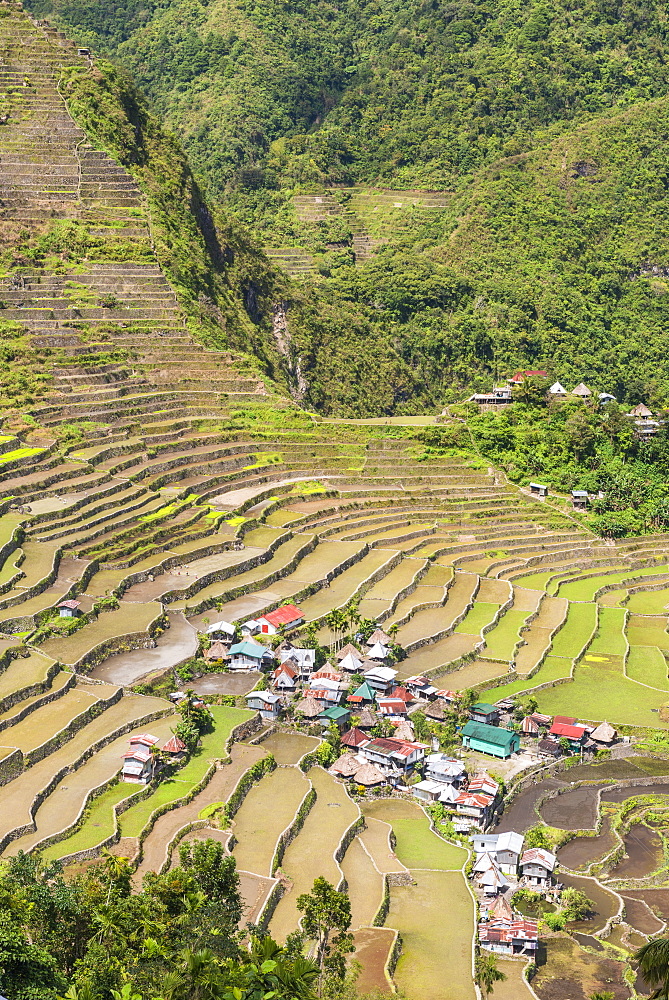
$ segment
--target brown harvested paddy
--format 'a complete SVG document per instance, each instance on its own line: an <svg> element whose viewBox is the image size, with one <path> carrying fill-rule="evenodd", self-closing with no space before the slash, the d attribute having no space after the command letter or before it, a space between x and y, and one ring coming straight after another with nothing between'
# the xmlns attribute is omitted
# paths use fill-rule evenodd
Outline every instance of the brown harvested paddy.
<svg viewBox="0 0 669 1000"><path fill-rule="evenodd" d="M458 691L470 688L504 675L508 672L508 664L476 659L465 664L456 670L440 675L440 683L452 690Z"/></svg>
<svg viewBox="0 0 669 1000"><path fill-rule="evenodd" d="M298 836L287 848L281 868L291 881L290 889L279 902L270 922L269 932L278 942L283 942L288 934L297 928L299 916L296 905L297 897L302 893L310 891L316 878L322 876L336 886L342 876L333 855L345 832L358 817L360 811L348 796L345 787L320 768L313 768L309 775L317 793L317 799Z"/></svg>
<svg viewBox="0 0 669 1000"><path fill-rule="evenodd" d="M493 996L495 1000L534 1000L534 995L530 990L524 975L524 971L528 960L524 958L511 959L497 956L497 968L507 977L505 981L495 983Z"/></svg>
<svg viewBox="0 0 669 1000"><path fill-rule="evenodd" d="M339 565L362 549L364 542L339 542L320 542L314 551L307 554L300 562L296 570L271 584L266 590L261 590L225 603L220 609L221 618L234 621L248 614L253 614L279 598L292 596L309 584L320 581L337 569ZM296 536L278 551L282 553L289 544L295 551L307 542L310 536L304 534ZM220 593L232 584L235 588L249 585L242 579L248 575L243 573L233 581L225 581L229 586L217 585L216 593ZM275 570L272 560L251 573L258 573L257 579L262 580L269 573ZM204 590L195 598L191 599L189 603L193 606L201 601ZM285 559L283 565L291 560Z"/></svg>
<svg viewBox="0 0 669 1000"><path fill-rule="evenodd" d="M167 860L167 847L178 832L186 825L198 819L200 811L213 804L226 802L234 790L243 774L257 761L265 755L260 747L241 744L233 744L229 762L220 765L206 786L188 803L169 811L158 818L141 847L141 861L135 872L135 881L139 884L145 873L149 871L159 872Z"/></svg>
<svg viewBox="0 0 669 1000"><path fill-rule="evenodd" d="M293 820L302 801L309 790L308 780L298 768L278 768L253 785L245 798L233 821L233 831L236 841L233 851L239 869L269 876L278 838Z"/></svg>
<svg viewBox="0 0 669 1000"><path fill-rule="evenodd" d="M620 908L618 896L598 883L596 879L582 876L561 873L559 877L561 882L566 886L581 890L594 903L594 915L587 920L570 922L569 926L570 930L591 934L601 931L605 926L608 920L616 915Z"/></svg>
<svg viewBox="0 0 669 1000"><path fill-rule="evenodd" d="M474 903L461 872L444 871L414 871L415 885L390 888L390 906L386 925L398 930L402 938L403 948L394 976L398 988L413 996L426 1000L471 1000L475 997L472 973L472 939L474 920Z"/></svg>
<svg viewBox="0 0 669 1000"><path fill-rule="evenodd" d="M559 849L557 855L559 863L568 869L573 870L585 868L590 864L608 854L619 842L617 837L611 829L611 817L607 816L603 819L601 833L592 837L576 837Z"/></svg>
<svg viewBox="0 0 669 1000"><path fill-rule="evenodd" d="M179 568L156 576L154 580L148 580L135 584L127 589L123 596L124 601L143 603L161 599L163 595L173 591L185 590L203 576L212 572L236 566L254 557L262 555L267 547L247 541L247 535L243 549L238 551L230 549L181 564Z"/></svg>
<svg viewBox="0 0 669 1000"><path fill-rule="evenodd" d="M0 788L0 837L30 821L29 809L37 793L46 787L54 775L64 767L68 767L93 745L129 722L141 719L157 711L165 710L167 706L163 699L134 695L126 695L79 731L58 750L33 765L13 781ZM94 759L104 765L110 745L95 752ZM104 775L96 782L90 774L86 782L86 790L105 780ZM114 755L117 770L120 764L118 750ZM83 768L72 775L72 780L76 781Z"/></svg>
<svg viewBox="0 0 669 1000"><path fill-rule="evenodd" d="M540 965L537 974L532 981L532 987L541 1000L586 1000L595 991L611 991L615 1000L629 1000L629 990L623 980L624 964L599 955L593 955L585 951L571 938L566 935L550 936L547 941L545 964Z"/></svg>
<svg viewBox="0 0 669 1000"><path fill-rule="evenodd" d="M664 925L664 921L658 918L643 899L636 898L627 893L621 893L625 906L625 918L628 924L636 929L641 933L647 935L654 935L659 933L662 929Z"/></svg>
<svg viewBox="0 0 669 1000"><path fill-rule="evenodd" d="M354 596L362 584L373 575L386 567L397 555L396 550L378 547L373 549L352 566L333 579L329 586L321 589L300 603L306 621L318 620L334 608L343 606Z"/></svg>
<svg viewBox="0 0 669 1000"><path fill-rule="evenodd" d="M663 863L662 840L658 833L642 824L634 824L623 837L626 857L622 858L616 865L609 869L608 878L615 880L634 879L643 878L655 872Z"/></svg>
<svg viewBox="0 0 669 1000"><path fill-rule="evenodd" d="M240 928L244 928L247 923L257 923L271 890L276 883L276 879L247 872L239 872L239 889L243 904L242 915L239 922Z"/></svg>
<svg viewBox="0 0 669 1000"><path fill-rule="evenodd" d="M196 653L198 646L197 633L180 612L169 616L170 628L156 638L155 648L135 650L111 655L89 672L92 678L126 686L136 683L141 678L150 673L165 671L179 664Z"/></svg>
<svg viewBox="0 0 669 1000"><path fill-rule="evenodd" d="M541 592L513 585L514 599L513 608L518 611L522 611L529 615L538 609L542 598Z"/></svg>
<svg viewBox="0 0 669 1000"><path fill-rule="evenodd" d="M543 819L550 826L566 830L581 830L595 828L598 814L598 786L584 786L564 792L549 799L542 805L540 811Z"/></svg>
<svg viewBox="0 0 669 1000"><path fill-rule="evenodd" d="M0 714L0 722L7 732L11 732L11 728L17 719L27 710L35 712L44 698L52 696L56 699L61 696L72 681L72 672L59 671L49 685L48 692L41 692L25 698Z"/></svg>
<svg viewBox="0 0 669 1000"><path fill-rule="evenodd" d="M432 564L420 583L430 587L444 587L453 579L454 573L453 569L450 565L444 566L437 564Z"/></svg>
<svg viewBox="0 0 669 1000"><path fill-rule="evenodd" d="M240 573L232 578L212 583L204 587L191 597L178 600L170 604L170 609L183 610L200 607L205 601L211 601L233 589L239 588L243 591L265 581L270 574L283 572L312 536L304 534L299 534L281 544L268 561L252 569ZM227 612L222 617L229 621Z"/></svg>
<svg viewBox="0 0 669 1000"><path fill-rule="evenodd" d="M3 699L16 692L29 687L45 680L50 666L54 663L53 659L35 650L31 650L28 657L21 657L10 662L6 669L0 673L0 705Z"/></svg>
<svg viewBox="0 0 669 1000"><path fill-rule="evenodd" d="M518 674L526 675L535 668L545 650L548 648L551 638L551 630L539 628L533 623L521 636L521 644L515 656L515 663Z"/></svg>
<svg viewBox="0 0 669 1000"><path fill-rule="evenodd" d="M171 738L171 730L175 723L175 716L171 715L156 721L147 726L138 727L129 733L117 738L95 754L77 770L64 776L35 814L36 830L10 843L5 852L6 856L15 856L21 850L27 852L42 840L68 828L77 820L89 792L112 778L120 769L123 754L128 748L130 736L148 730L163 741ZM63 840L62 854L68 853L67 840ZM127 784L128 794L132 793L134 787Z"/></svg>
<svg viewBox="0 0 669 1000"><path fill-rule="evenodd" d="M400 645L406 646L445 629L452 627L457 618L464 613L472 598L478 578L472 575L457 574L453 583L449 590L445 606L417 612L405 625L401 626L397 634L397 640ZM393 617L395 621L398 616L397 610Z"/></svg>
<svg viewBox="0 0 669 1000"><path fill-rule="evenodd" d="M393 613L392 618L393 621L398 621L411 613L416 608L429 603L438 604L444 596L444 588L428 586L421 584L410 594L398 603ZM365 599L361 603L361 608L365 605Z"/></svg>
<svg viewBox="0 0 669 1000"><path fill-rule="evenodd" d="M365 595L366 600L375 601L380 600L390 602L395 599L396 595L410 585L416 575L426 564L426 559L405 558L384 577L370 588Z"/></svg>
<svg viewBox="0 0 669 1000"><path fill-rule="evenodd" d="M511 595L511 588L508 582L490 578L482 578L476 600L482 603L489 603L501 605L505 603Z"/></svg>
<svg viewBox="0 0 669 1000"><path fill-rule="evenodd" d="M40 746L67 726L84 711L93 705L101 698L109 697L115 689L108 686L86 686L80 683L54 701L33 712L23 720L2 733L2 739L26 753Z"/></svg>
<svg viewBox="0 0 669 1000"><path fill-rule="evenodd" d="M259 744L264 753L272 753L278 765L295 765L307 753L311 752L319 745L320 741L314 737L307 736L293 732L275 732Z"/></svg>
<svg viewBox="0 0 669 1000"><path fill-rule="evenodd" d="M445 667L462 656L472 652L475 646L480 640L480 636L461 633L456 633L442 639L418 648L405 659L397 664L398 674L399 679L422 673L428 670L435 670L441 667Z"/></svg>
<svg viewBox="0 0 669 1000"><path fill-rule="evenodd" d="M360 840L356 837L351 843L340 865L347 884L351 905L352 929L371 925L382 903L384 892L384 879L375 867L373 862Z"/></svg>
<svg viewBox="0 0 669 1000"><path fill-rule="evenodd" d="M87 653L109 639L137 632L146 632L149 626L162 612L162 606L155 602L144 605L135 605L125 604L114 611L101 613L97 620L65 638L55 637L46 640L42 647L43 652L69 665L75 665Z"/></svg>
<svg viewBox="0 0 669 1000"><path fill-rule="evenodd" d="M386 927L368 927L355 931L354 936L355 954L351 957L361 964L361 969L356 982L357 993L364 994L377 990L385 993L391 993L392 985L386 972L386 967L395 941L396 933L393 929Z"/></svg>
<svg viewBox="0 0 669 1000"><path fill-rule="evenodd" d="M391 850L389 836L391 829L389 824L381 820L372 817L366 811L365 820L365 827L358 836L373 859L376 866L381 873L388 873L405 871L405 866L400 862L395 853Z"/></svg>

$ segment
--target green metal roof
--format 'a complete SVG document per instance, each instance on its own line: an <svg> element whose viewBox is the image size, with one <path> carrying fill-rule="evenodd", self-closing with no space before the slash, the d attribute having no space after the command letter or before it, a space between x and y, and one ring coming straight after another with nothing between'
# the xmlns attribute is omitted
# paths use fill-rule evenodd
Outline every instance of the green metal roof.
<svg viewBox="0 0 669 1000"><path fill-rule="evenodd" d="M469 711L474 711L483 714L489 714L498 712L498 710L495 706L488 703L480 702L473 705Z"/></svg>
<svg viewBox="0 0 669 1000"><path fill-rule="evenodd" d="M512 746L517 737L517 733L483 723L473 721L469 721L462 731L461 735L494 745L504 747L508 747Z"/></svg>
<svg viewBox="0 0 669 1000"><path fill-rule="evenodd" d="M376 693L367 682L363 682L359 687L354 693L354 696L359 696L367 700L373 701L376 697Z"/></svg>
<svg viewBox="0 0 669 1000"><path fill-rule="evenodd" d="M350 712L346 709L340 706L334 706L321 712L319 718L337 720L350 715Z"/></svg>

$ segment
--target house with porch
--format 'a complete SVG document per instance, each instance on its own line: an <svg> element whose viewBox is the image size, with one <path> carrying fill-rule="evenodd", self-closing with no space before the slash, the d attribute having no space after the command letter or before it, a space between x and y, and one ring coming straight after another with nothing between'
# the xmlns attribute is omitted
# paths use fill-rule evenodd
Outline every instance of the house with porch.
<svg viewBox="0 0 669 1000"><path fill-rule="evenodd" d="M260 670L271 667L274 661L273 653L253 640L247 639L230 647L230 661L229 665L231 670L249 671Z"/></svg>
<svg viewBox="0 0 669 1000"><path fill-rule="evenodd" d="M424 760L426 748L425 744L387 737L380 737L371 740L360 749L360 753L371 763L385 771L393 771L407 773L411 771Z"/></svg>
<svg viewBox="0 0 669 1000"><path fill-rule="evenodd" d="M490 725L496 725L499 720L499 709L494 705L482 702L473 705L470 709L470 717L473 721Z"/></svg>
<svg viewBox="0 0 669 1000"><path fill-rule="evenodd" d="M554 883L554 872L556 864L556 856L547 850L540 848L532 848L525 851L522 855L519 862L519 873L523 884L543 889L552 887Z"/></svg>
<svg viewBox="0 0 669 1000"><path fill-rule="evenodd" d="M281 700L279 695L275 693L267 691L254 691L246 695L247 707L251 710L259 712L263 719L270 721L275 721L281 716Z"/></svg>
<svg viewBox="0 0 669 1000"><path fill-rule="evenodd" d="M279 662L284 663L289 662L297 672L298 676L303 681L308 679L315 667L315 659L316 651L313 649L294 647L290 644L287 648L283 648L278 654Z"/></svg>

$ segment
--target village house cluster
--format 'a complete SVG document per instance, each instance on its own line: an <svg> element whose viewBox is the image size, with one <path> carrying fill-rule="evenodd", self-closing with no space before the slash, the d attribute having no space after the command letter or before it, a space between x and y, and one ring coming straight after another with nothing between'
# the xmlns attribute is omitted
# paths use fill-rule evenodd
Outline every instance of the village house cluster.
<svg viewBox="0 0 669 1000"><path fill-rule="evenodd" d="M476 403L482 410L497 409L514 403L514 392L527 378L548 379L548 373L542 369L518 371L502 385L493 387L489 392L472 394L468 401ZM546 394L553 401L565 400L569 398L584 400L596 399L601 406L611 402L616 402L616 397L608 392L595 392L582 381L571 390L567 390L560 382L556 382L546 389ZM651 410L643 403L639 403L628 412L627 417L633 422L635 435L641 440L647 440L657 434L664 421L657 419Z"/></svg>

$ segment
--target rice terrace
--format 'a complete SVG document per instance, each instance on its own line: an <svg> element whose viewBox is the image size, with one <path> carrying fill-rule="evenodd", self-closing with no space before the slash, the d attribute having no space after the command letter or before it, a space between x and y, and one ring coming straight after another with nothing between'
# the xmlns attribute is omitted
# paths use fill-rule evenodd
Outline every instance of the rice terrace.
<svg viewBox="0 0 669 1000"><path fill-rule="evenodd" d="M219 349L211 330L218 308L204 291L212 236L207 226L170 215L161 192L168 158L146 122L143 154L127 159L93 112L113 105L113 88L89 94L104 78L89 52L15 2L0 2L0 237L0 323L7 348L0 445L0 868L12 872L29 857L72 883L121 865L129 895L142 893L212 842L239 875L241 947L265 938L318 955L315 937L305 932L305 899L323 879L345 899L340 958L353 993L424 1000L629 998L651 992L631 956L669 924L669 533L595 533L585 495L511 476L485 456L469 423L538 373L521 371L505 395L466 398L438 413L358 419L320 415L297 401L240 348ZM342 187L355 211L378 212L375 233L386 238L394 192ZM304 219L318 222L330 202L307 192L295 200ZM443 210L448 196L411 190L409 200L423 212ZM279 246L270 257L300 272L300 254ZM377 244L355 232L365 260ZM188 245L189 267L177 256L178 233ZM16 374L17 356L28 356L30 373ZM188 283L201 266L199 298Z"/></svg>

